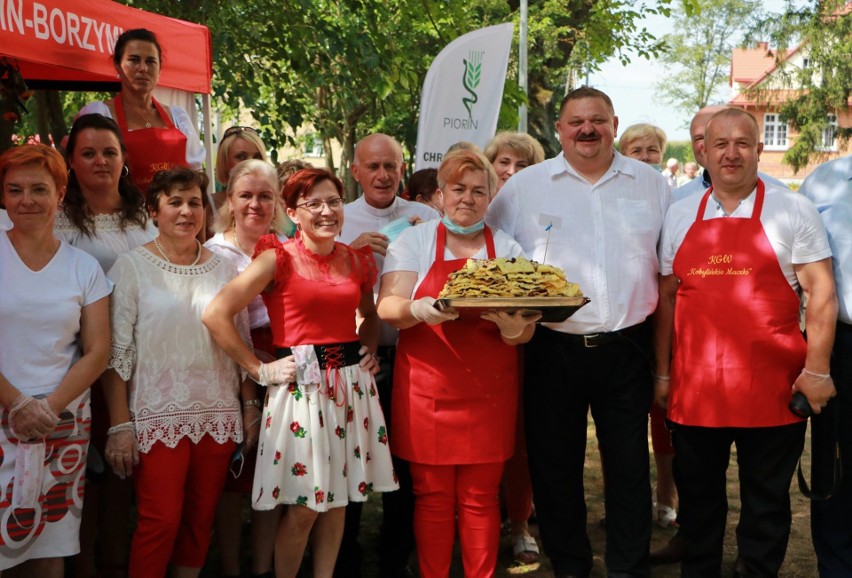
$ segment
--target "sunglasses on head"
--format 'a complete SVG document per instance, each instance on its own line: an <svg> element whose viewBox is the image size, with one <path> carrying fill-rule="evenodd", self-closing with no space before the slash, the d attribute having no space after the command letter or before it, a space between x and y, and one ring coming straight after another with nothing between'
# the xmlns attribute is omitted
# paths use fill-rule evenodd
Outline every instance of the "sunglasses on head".
<svg viewBox="0 0 852 578"><path fill-rule="evenodd" d="M223 135L223 139L227 138L234 135L244 132L249 132L258 135L258 133L255 129L251 127L241 126L232 126L225 131Z"/></svg>

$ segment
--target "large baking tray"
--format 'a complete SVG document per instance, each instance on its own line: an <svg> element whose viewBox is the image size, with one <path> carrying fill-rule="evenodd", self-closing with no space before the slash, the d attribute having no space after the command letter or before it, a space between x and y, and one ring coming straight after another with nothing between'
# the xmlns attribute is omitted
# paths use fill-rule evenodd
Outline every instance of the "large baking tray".
<svg viewBox="0 0 852 578"><path fill-rule="evenodd" d="M560 322L569 318L578 310L590 302L590 298L582 296L578 297L511 297L507 298L497 297L469 298L440 299L436 301L436 306L442 310L447 308L466 309L501 310L512 311L520 309L542 312L542 317L539 322Z"/></svg>

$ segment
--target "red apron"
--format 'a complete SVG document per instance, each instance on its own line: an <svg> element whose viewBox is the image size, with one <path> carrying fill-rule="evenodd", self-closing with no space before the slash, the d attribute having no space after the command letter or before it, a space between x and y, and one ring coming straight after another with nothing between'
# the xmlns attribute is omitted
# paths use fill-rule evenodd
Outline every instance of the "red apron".
<svg viewBox="0 0 852 578"><path fill-rule="evenodd" d="M763 183L759 179L752 218L719 218L704 220L705 209L712 187L705 194L700 204L696 220L687 233L674 259L673 272L680 281L676 297L669 419L683 425L711 427L765 427L785 425L801 421L788 410L792 385L804 366L807 346L799 327L799 299L786 279L760 221L765 196Z"/></svg>
<svg viewBox="0 0 852 578"><path fill-rule="evenodd" d="M156 100L152 99L157 112L167 126L163 128L149 128L128 130L122 98L119 94L114 100L115 119L121 130L127 150L127 163L130 168L131 181L145 192L155 173L159 171L173 168L177 166L188 167L186 156L187 137L174 125L170 117Z"/></svg>
<svg viewBox="0 0 852 578"><path fill-rule="evenodd" d="M517 399L517 349L503 342L496 324L479 318L481 311L461 312L459 319L434 326L422 323L401 331L396 356L392 398L391 450L394 454L413 462L434 465L483 463L504 461L513 454ZM437 297L449 274L461 268L468 259L444 260L446 230L443 224L438 224L435 261L415 293L413 299L429 296ZM485 237L488 258L495 258L493 236L486 226Z"/></svg>

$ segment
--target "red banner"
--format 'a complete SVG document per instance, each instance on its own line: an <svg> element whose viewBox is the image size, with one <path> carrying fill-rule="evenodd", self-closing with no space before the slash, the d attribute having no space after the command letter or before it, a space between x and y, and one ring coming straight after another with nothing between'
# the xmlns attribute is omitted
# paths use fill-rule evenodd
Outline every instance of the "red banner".
<svg viewBox="0 0 852 578"><path fill-rule="evenodd" d="M147 12L106 0L0 0L0 56L17 63L25 80L54 82L59 87L64 83L117 82L117 75L111 60L116 38L126 29L147 28L156 34L162 49L162 69L159 85L197 93L211 93L212 49L209 31L206 27Z"/></svg>

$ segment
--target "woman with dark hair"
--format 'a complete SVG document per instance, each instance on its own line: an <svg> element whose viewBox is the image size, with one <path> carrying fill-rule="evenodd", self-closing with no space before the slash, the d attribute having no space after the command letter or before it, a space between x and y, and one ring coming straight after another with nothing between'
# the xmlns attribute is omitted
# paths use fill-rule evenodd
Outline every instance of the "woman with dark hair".
<svg viewBox="0 0 852 578"><path fill-rule="evenodd" d="M411 200L425 204L435 209L443 217L443 197L438 188L437 177L437 169L433 168L428 168L416 171L411 176L408 182L408 193Z"/></svg>
<svg viewBox="0 0 852 578"><path fill-rule="evenodd" d="M151 241L158 232L146 213L144 195L129 179L126 163L126 150L119 127L112 119L98 114L86 114L78 117L73 124L66 147L66 156L69 169L67 190L61 210L57 213L54 231L56 237L96 257L104 272L108 272L119 255ZM101 555L100 570L108 578L124 576L127 540L125 530L130 519L131 485L111 473L102 463L109 418L100 383L96 382L92 390L92 455L81 533L81 554L75 561L76 573L83 576L96 574L95 549L96 534L99 542Z"/></svg>
<svg viewBox="0 0 852 578"><path fill-rule="evenodd" d="M97 113L115 119L121 129L127 148L131 180L141 188L145 189L155 173L164 168L179 166L200 169L205 156L205 152L191 118L183 108L163 106L152 96L159 79L162 61L162 51L155 33L145 29L132 29L122 33L116 41L113 57L114 66L121 84L121 90L116 96L104 102L94 102L85 106L79 114Z"/></svg>
<svg viewBox="0 0 852 578"><path fill-rule="evenodd" d="M89 387L105 368L109 352L109 295L112 288L93 257L58 240L54 234L54 217L64 196L67 179L65 163L56 149L42 145L26 145L9 149L0 158L0 202L8 211L13 227L0 235L0 426L0 573L12 568L8 575L56 578L63 576L64 557L77 554L89 433Z"/></svg>
<svg viewBox="0 0 852 578"><path fill-rule="evenodd" d="M203 247L195 238L203 225L206 176L183 167L156 173L147 194L148 211L160 230L156 239L118 257L109 274L115 285L111 310L112 344L109 368L102 378L111 420L105 454L108 462L119 477L132 476L137 498L138 519L131 546L129 572L131 576L165 576L171 563L174 576L197 576L206 558L214 515L231 456L243 436L240 369L218 348L200 322L201 312L214 296L236 273L236 265ZM245 341L250 344L246 313L237 315ZM252 386L243 397L244 402L254 398Z"/></svg>
<svg viewBox="0 0 852 578"><path fill-rule="evenodd" d="M108 271L119 255L156 237L156 230L146 214L144 194L129 178L126 162L126 148L118 125L111 119L98 114L86 114L78 117L73 124L66 147L66 155L69 172L68 185L62 211L57 214L55 232L61 239L93 255L100 263L104 271Z"/></svg>
<svg viewBox="0 0 852 578"><path fill-rule="evenodd" d="M262 237L255 250L255 261L236 279L227 285L206 310L202 319L220 345L258 382L267 386L253 494L253 509L268 510L282 504L289 505L275 537L275 575L281 578L295 578L310 536L313 555L313 577L331 578L342 536L346 504L365 501L370 491L388 491L398 489L391 462L386 429L373 376L378 366L373 355L378 337L378 322L372 291L377 269L370 249L355 250L335 240L344 223L342 182L330 172L321 169L304 169L289 178L283 192L288 214L299 229L293 241L282 244L273 236ZM278 360L263 364L241 341L232 319L261 292L268 311ZM355 311L364 319L356 329Z"/></svg>

